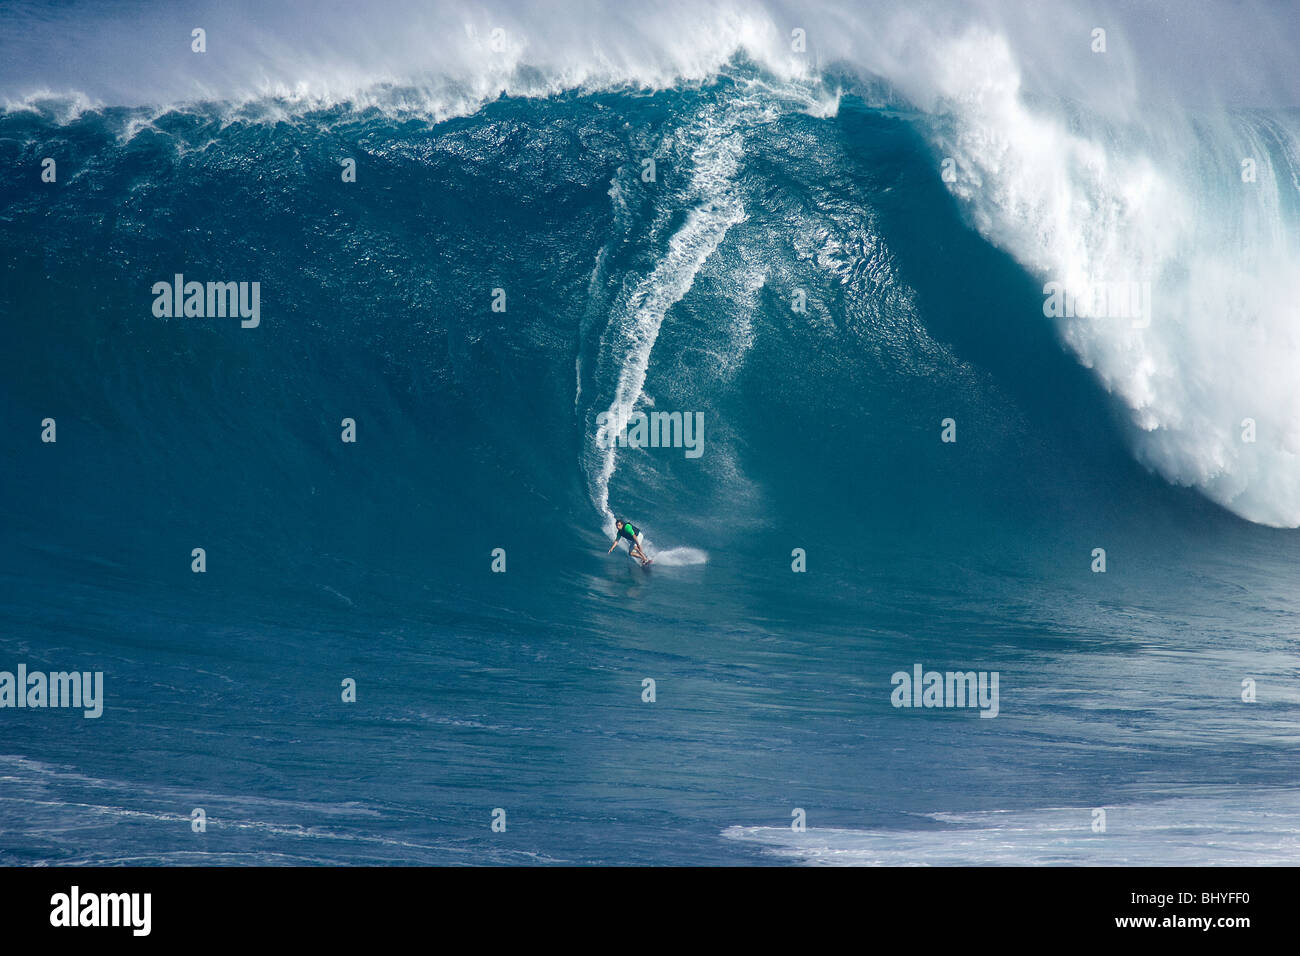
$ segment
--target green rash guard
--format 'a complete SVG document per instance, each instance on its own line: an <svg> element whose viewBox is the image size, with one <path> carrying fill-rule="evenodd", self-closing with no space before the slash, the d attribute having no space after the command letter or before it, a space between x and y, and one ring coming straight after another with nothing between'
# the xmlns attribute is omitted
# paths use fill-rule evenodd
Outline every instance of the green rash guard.
<svg viewBox="0 0 1300 956"><path fill-rule="evenodd" d="M618 529L619 536L635 542L640 532L636 527L629 522L624 522Z"/></svg>

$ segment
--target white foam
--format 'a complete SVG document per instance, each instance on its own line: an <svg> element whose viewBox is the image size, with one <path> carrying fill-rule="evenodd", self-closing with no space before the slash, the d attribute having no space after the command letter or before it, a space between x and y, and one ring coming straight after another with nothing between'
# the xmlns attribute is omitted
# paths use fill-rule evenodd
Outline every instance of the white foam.
<svg viewBox="0 0 1300 956"><path fill-rule="evenodd" d="M968 205L976 228L1042 279L1078 289L1092 282L1149 282L1152 313L1139 322L1120 317L1063 319L1064 340L1126 409L1139 458L1171 482L1192 486L1251 521L1289 527L1300 525L1300 325L1293 306L1300 294L1300 264L1294 226L1286 217L1279 188L1291 188L1296 166L1274 169L1273 158L1296 154L1296 132L1270 123L1271 150L1259 135L1258 121L1212 113L1195 118L1144 116L1140 127L1075 112L1062 103L1028 105L1016 57L1001 34L973 31L940 47L935 54L949 68L935 70L936 110L953 122L933 128L938 153L955 159L959 178L950 188ZM1244 184L1239 174L1243 155L1257 159L1259 182ZM1243 441L1246 419L1255 421L1256 442Z"/></svg>
<svg viewBox="0 0 1300 956"><path fill-rule="evenodd" d="M627 421L643 398L643 391L651 355L666 313L690 290L697 274L722 241L729 229L746 217L733 182L743 148L742 125L748 113L743 105L706 106L691 128L681 132L694 147L691 152L692 178L681 201L688 206L684 222L667 241L667 250L650 272L637 281L602 336L601 351L615 356L619 369L608 411L610 421ZM609 483L617 464L619 447L609 441L601 448L599 431L592 427L590 457L598 463L591 471L592 499L601 514L606 516L606 529L612 533L614 517L609 506ZM666 219L670 210L660 213Z"/></svg>
<svg viewBox="0 0 1300 956"><path fill-rule="evenodd" d="M651 556L654 564L662 566L686 566L707 564L709 558L708 553L700 549L688 547L678 547L653 553Z"/></svg>
<svg viewBox="0 0 1300 956"><path fill-rule="evenodd" d="M811 865L874 866L1070 865L1089 866L1296 865L1300 860L1300 827L1295 823L1300 797L1295 791L1247 789L1226 793L1203 791L1142 804L928 815L933 824L923 829L884 829L810 828L800 834L789 827L730 827L722 832L725 838L759 846L774 857ZM1094 809L1105 809L1105 832L1094 832Z"/></svg>
<svg viewBox="0 0 1300 956"><path fill-rule="evenodd" d="M14 14L0 38L0 97L19 102L40 89L81 93L112 105L151 106L211 101L235 104L274 101L295 112L338 105L420 113L436 121L472 112L501 95L544 96L575 89L662 88L712 77L742 50L775 75L792 78L810 72L809 59L791 52L786 30L759 5L733 0L718 0L706 6L678 0L658 4L652 12L635 6L577 0L556 4L521 5L504 0L482 0L469 8L458 3L393 0L323 6L302 0L267 5L257 0L230 0L198 10L179 3L152 11L147 21L127 22L91 1L30 15ZM207 53L191 52L191 29L206 29Z"/></svg>

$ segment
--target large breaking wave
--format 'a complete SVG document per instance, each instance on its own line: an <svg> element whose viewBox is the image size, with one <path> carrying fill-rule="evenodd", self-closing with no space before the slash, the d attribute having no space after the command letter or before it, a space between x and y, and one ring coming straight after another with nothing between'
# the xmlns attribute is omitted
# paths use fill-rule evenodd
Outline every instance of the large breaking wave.
<svg viewBox="0 0 1300 956"><path fill-rule="evenodd" d="M1250 521L1286 527L1300 525L1300 381L1297 377L1297 149L1294 90L1262 65L1286 62L1286 28L1266 5L1239 10L1217 33L1219 68L1187 55L1189 38L1207 33L1185 20L1162 39L1119 8L1097 8L1091 18L1047 5L985 4L953 11L937 4L890 6L672 3L647 11L582 4L535 7L396 3L377 12L343 3L315 11L311 42L296 40L304 9L290 4L249 17L250 5L113 6L17 7L9 16L0 81L10 123L27 141L22 158L36 158L33 142L92 115L125 151L145 135L171 136L178 164L193 149L221 153L253 126L375 136L375 116L395 126L474 116L498 98L619 95L625 98L727 82L736 86L662 127L661 143L634 137L626 145L681 163L685 178L671 181L644 220L618 210L638 181L634 155L612 167L610 233L602 238L584 310L589 340L577 347L578 416L588 425L598 409L623 414L649 405L644 383L663 319L691 289L735 224L756 213L735 178L759 149L754 130L791 111L831 121L845 96L904 119L930 148L928 176L951 164L945 183L974 229L1019 262L1035 282L1091 283L1134 279L1150 286L1150 322L1078 317L1059 321L1062 342L1104 387L1121 413L1136 457L1171 483L1189 485ZM743 356L752 310L784 264L771 258L734 276L726 353ZM618 454L590 447L579 452L591 503L606 518ZM660 255L610 276L607 259L628 242L663 248ZM911 295L897 276L870 294ZM1052 321L1033 312L1004 317L1015 326ZM206 53L191 52L194 27L206 30ZM867 238L887 261L890 235ZM1255 179L1243 180L1243 160L1254 162ZM24 115L52 126L20 127ZM1096 49L1096 29L1106 32L1105 51ZM1260 71L1238 68L1248 54ZM178 134L187 123L203 135Z"/></svg>

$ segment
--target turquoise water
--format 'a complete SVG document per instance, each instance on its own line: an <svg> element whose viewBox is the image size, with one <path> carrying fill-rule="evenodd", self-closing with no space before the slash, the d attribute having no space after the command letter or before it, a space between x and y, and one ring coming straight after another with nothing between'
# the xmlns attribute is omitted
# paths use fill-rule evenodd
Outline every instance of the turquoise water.
<svg viewBox="0 0 1300 956"><path fill-rule="evenodd" d="M107 698L102 719L56 710L0 710L0 859L12 863L176 863L1293 862L1298 858L1293 812L1297 737L1295 532L1259 517L1252 491L1225 508L1217 488L1174 479L1186 459L1137 437L1117 371L1042 315L1042 271L939 172L948 125L893 91L847 78L781 81L742 56L703 82L500 97L444 120L344 103L283 112L213 100L161 109L37 100L0 115L3 167L36 172L0 186L2 357L0 669L103 671ZM891 707L891 674L926 669L999 672L999 714ZM705 450L598 448L595 416L620 406L702 414ZM152 286L179 273L199 281L259 281L261 319L155 317ZM610 509L635 521L660 559L648 573L609 546ZM58 156L58 184L39 181L40 159ZM1092 832L1093 808L1110 808L1106 834ZM806 810L809 833L791 833L793 809ZM57 443L39 441L45 417L57 420ZM206 573L191 572L192 548L206 549ZM343 418L356 420L357 442L340 441ZM206 810L207 832L191 831L193 808Z"/></svg>

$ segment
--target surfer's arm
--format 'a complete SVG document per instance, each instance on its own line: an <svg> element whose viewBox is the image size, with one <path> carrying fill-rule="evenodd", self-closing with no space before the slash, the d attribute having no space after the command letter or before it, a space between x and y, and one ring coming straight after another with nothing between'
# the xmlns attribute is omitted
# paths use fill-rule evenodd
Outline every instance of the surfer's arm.
<svg viewBox="0 0 1300 956"><path fill-rule="evenodd" d="M618 538L616 537L607 554L611 553L617 546L618 542Z"/></svg>

